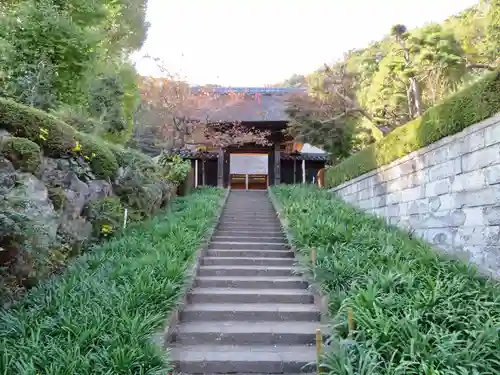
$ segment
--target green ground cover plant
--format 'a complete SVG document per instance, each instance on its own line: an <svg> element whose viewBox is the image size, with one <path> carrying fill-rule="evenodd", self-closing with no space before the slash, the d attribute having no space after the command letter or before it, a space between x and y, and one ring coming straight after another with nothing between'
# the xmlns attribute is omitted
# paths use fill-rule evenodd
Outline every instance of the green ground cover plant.
<svg viewBox="0 0 500 375"><path fill-rule="evenodd" d="M152 343L152 336L162 325L184 289L186 271L191 265L195 253L215 218L224 192L214 188L202 188L185 198L176 198L166 213L144 222L135 224L76 260L62 275L51 279L30 291L21 301L9 309L0 311L0 375L96 375L127 374L142 375L167 374L168 366L163 352Z"/></svg>
<svg viewBox="0 0 500 375"><path fill-rule="evenodd" d="M308 271L323 291L329 295L329 310L332 319L333 339L330 348L323 358L325 373L340 375L403 375L412 374L437 375L500 374L500 283L481 277L475 269L460 261L444 257L424 242L394 227L389 227L379 218L365 214L331 196L327 191L310 186L287 186L281 185L272 190L281 208L281 216L285 218L288 229ZM311 251L316 248L316 265L312 268ZM353 314L354 326L349 329L348 320L349 312Z"/></svg>
<svg viewBox="0 0 500 375"><path fill-rule="evenodd" d="M408 154L448 136L458 133L468 127L500 112L500 70L497 70L487 74L476 82L448 97L442 102L426 111L423 115L396 129L380 140L370 145L338 164L326 169L325 182L327 187L334 187L370 171L392 162Z"/></svg>

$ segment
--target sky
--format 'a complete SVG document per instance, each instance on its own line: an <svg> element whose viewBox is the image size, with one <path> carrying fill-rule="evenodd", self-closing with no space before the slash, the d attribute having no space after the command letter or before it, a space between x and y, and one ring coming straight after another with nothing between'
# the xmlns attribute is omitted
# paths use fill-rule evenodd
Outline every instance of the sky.
<svg viewBox="0 0 500 375"><path fill-rule="evenodd" d="M171 74L177 74L191 84L217 84L227 86L259 87L280 82L294 74L308 74L327 62L331 62L341 57L348 50L362 47L385 36L394 24L404 24L411 29L432 22L440 22L466 8L478 3L478 0L255 0L149 0L147 18L151 25L144 47L132 56L140 75L161 75L156 64L142 56L149 55L160 59Z"/></svg>

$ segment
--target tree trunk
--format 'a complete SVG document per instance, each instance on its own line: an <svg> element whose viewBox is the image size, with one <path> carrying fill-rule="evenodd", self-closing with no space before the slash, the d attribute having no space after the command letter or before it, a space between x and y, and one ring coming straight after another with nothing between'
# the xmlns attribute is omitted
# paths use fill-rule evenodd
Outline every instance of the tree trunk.
<svg viewBox="0 0 500 375"><path fill-rule="evenodd" d="M423 112L421 97L421 93L420 86L418 82L415 77L411 77L413 78L410 78L410 85L412 93L414 105L415 107L415 112L417 116L422 116Z"/></svg>
<svg viewBox="0 0 500 375"><path fill-rule="evenodd" d="M414 115L420 116L423 114L420 85L415 77L411 77L409 80L412 99L415 111ZM409 48L406 46L404 41L400 38L398 38L398 42L402 49L405 62L407 67L411 67L412 65L411 57Z"/></svg>
<svg viewBox="0 0 500 375"><path fill-rule="evenodd" d="M407 87L406 93L407 95L408 110L409 114L409 118L412 119L414 118L413 104L412 95L410 87Z"/></svg>

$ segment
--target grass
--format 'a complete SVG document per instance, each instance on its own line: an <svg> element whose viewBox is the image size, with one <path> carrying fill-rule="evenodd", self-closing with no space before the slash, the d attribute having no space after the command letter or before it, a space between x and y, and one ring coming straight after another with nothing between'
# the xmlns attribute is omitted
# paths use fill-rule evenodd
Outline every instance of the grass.
<svg viewBox="0 0 500 375"><path fill-rule="evenodd" d="M192 196L176 199L168 212L153 219L129 228L121 234L78 259L59 277L51 279L39 287L30 291L22 301L10 309L0 312L0 375L100 375L127 374L142 375L167 374L168 365L161 350L152 343L151 337L162 325L183 291L186 271L193 261L193 256L214 220L223 191L211 188L197 190Z"/></svg>
<svg viewBox="0 0 500 375"><path fill-rule="evenodd" d="M278 186L272 190L282 207L282 216L286 219L296 247L304 257L305 264L311 264L310 249L316 248L317 258L314 270L309 265L309 270L322 290L329 295L329 306L335 338L329 351L322 359L326 373L340 375L406 375L410 374L439 375L500 374L500 284L482 277L472 268L461 262L443 257L425 243L396 228L386 226L383 221L373 216L369 216L342 202L334 199L324 190L305 186ZM355 330L349 330L347 320L348 310L353 312Z"/></svg>
<svg viewBox="0 0 500 375"><path fill-rule="evenodd" d="M466 128L500 112L500 69L490 72L477 81L448 97L441 103L429 109L420 117L396 129L383 138L367 147L336 165L326 169L325 182L327 187L334 187L396 160L448 136L458 133Z"/></svg>

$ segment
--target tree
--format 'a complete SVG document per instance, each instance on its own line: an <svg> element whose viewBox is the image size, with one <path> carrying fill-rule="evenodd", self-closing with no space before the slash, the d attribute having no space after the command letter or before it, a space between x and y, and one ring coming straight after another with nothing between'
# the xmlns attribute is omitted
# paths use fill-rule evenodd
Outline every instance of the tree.
<svg viewBox="0 0 500 375"><path fill-rule="evenodd" d="M395 53L402 55L402 63L398 68L401 75L408 80L409 84L408 91L408 105L411 118L412 117L421 116L423 113L423 108L421 96L421 90L420 85L416 76L417 72L412 59L409 42L409 33L406 26L399 24L392 27L391 34L394 38L399 48L395 48Z"/></svg>
<svg viewBox="0 0 500 375"><path fill-rule="evenodd" d="M197 94L192 93L189 85L184 82L174 75L168 74L160 62L160 66L167 78L158 78L146 77L140 78L139 86L141 95L141 122L140 126L152 129L159 138L159 147L167 150L176 151L187 147L222 148L230 146L239 146L249 143L253 143L261 145L268 145L270 132L257 130L246 126L238 122L225 122L215 121L210 118L210 112L214 110L222 110L224 106L236 105L238 101L245 100L245 95L228 95L224 101L210 89L202 89ZM204 118L195 117L193 112L206 114Z"/></svg>
<svg viewBox="0 0 500 375"><path fill-rule="evenodd" d="M138 95L134 69L128 61L128 54L141 46L145 39L148 26L145 20L146 0L11 0L0 5L0 95L32 106L65 114L78 114L77 122L84 122L82 116L88 116L90 124L100 120L106 129L103 135L107 138L121 143L131 134Z"/></svg>
<svg viewBox="0 0 500 375"><path fill-rule="evenodd" d="M497 65L499 61L500 55L500 0L486 0L485 3L487 11L486 12L486 45L487 53L490 59L493 60L494 64Z"/></svg>
<svg viewBox="0 0 500 375"><path fill-rule="evenodd" d="M288 98L287 114L291 118L286 132L296 140L309 143L320 147L329 152L333 163L337 163L359 148L360 138L356 137L359 133L367 132L367 130L356 126L354 119L364 111L360 108L354 106L352 102L340 88L330 91L321 80L325 77L318 76L316 84L309 94L295 94Z"/></svg>
<svg viewBox="0 0 500 375"><path fill-rule="evenodd" d="M327 101L331 106L327 113L317 114L313 108L322 108L323 102L298 102L293 115L294 132L319 145L329 143L338 150L329 150L340 155L346 154L344 147L355 149L371 141L350 146L348 142L340 143L344 135L354 131L354 138L363 135L357 129L370 128L372 137L377 138L423 113L429 107L436 104L463 85L483 74L485 70L492 70L498 67L500 31L500 0L482 0L480 4L470 8L440 24L432 24L410 31L403 25L396 25L386 37L363 48L348 51L341 60L309 74L305 78L309 91L322 97L326 94L331 96ZM291 81L295 81L297 76L292 76Z"/></svg>
<svg viewBox="0 0 500 375"><path fill-rule="evenodd" d="M426 106L436 105L435 104L457 88L466 72L466 62L465 53L460 44L453 33L438 24L432 24L413 32L410 39L411 46L414 56L414 64L418 72L418 79L423 88L423 95L427 97L426 102Z"/></svg>

